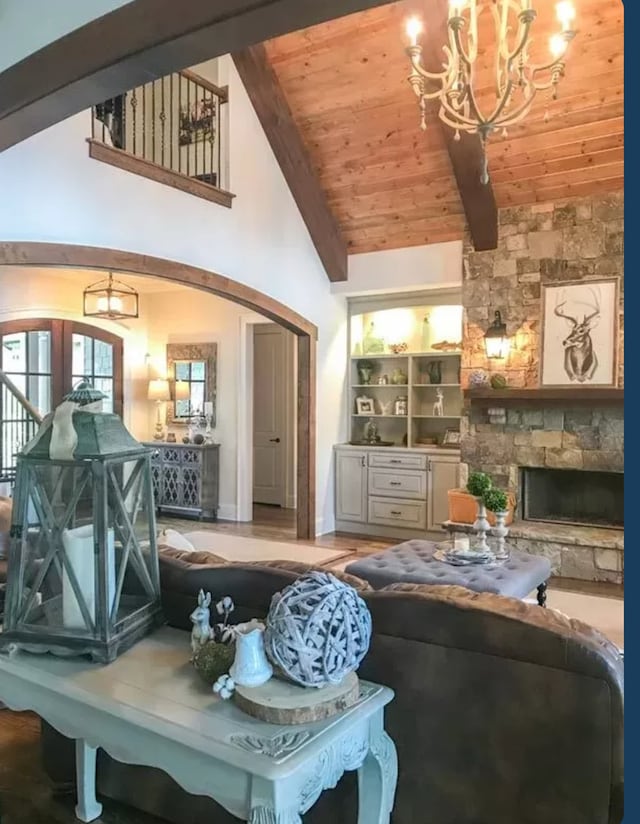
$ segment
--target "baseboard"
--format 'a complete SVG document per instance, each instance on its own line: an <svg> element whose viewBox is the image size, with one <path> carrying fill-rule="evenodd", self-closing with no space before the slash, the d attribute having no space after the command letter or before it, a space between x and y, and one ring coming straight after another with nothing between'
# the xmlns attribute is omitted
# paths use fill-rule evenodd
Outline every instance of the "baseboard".
<svg viewBox="0 0 640 824"><path fill-rule="evenodd" d="M315 524L315 536L318 537L335 531L336 523L333 517L326 518L318 517Z"/></svg>
<svg viewBox="0 0 640 824"><path fill-rule="evenodd" d="M237 505L233 504L219 504L217 512L217 516L219 520L237 521L238 519Z"/></svg>
<svg viewBox="0 0 640 824"><path fill-rule="evenodd" d="M291 509L297 509L296 496L294 495L286 495L285 500L284 508Z"/></svg>

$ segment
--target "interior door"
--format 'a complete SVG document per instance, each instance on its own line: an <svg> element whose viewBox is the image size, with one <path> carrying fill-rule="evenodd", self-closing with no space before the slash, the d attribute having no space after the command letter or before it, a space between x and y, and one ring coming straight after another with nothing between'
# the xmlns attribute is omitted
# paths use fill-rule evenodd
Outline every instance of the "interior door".
<svg viewBox="0 0 640 824"><path fill-rule="evenodd" d="M286 366L284 329L275 324L255 324L254 329L253 455L253 502L285 506L285 463L284 459L285 441L285 370Z"/></svg>

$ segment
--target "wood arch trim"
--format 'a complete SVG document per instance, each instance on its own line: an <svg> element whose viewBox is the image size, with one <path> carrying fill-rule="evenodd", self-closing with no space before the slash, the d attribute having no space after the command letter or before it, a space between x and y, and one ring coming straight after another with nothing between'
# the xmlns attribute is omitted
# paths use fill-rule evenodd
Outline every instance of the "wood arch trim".
<svg viewBox="0 0 640 824"><path fill-rule="evenodd" d="M171 260L125 251L106 248L65 244L15 241L0 243L0 278L3 266L51 267L112 270L165 279L207 292L239 304L272 320L295 334L298 340L297 409L297 538L312 540L315 536L316 447L315 438L316 382L316 351L317 327L302 316L278 301L250 287L210 271Z"/></svg>

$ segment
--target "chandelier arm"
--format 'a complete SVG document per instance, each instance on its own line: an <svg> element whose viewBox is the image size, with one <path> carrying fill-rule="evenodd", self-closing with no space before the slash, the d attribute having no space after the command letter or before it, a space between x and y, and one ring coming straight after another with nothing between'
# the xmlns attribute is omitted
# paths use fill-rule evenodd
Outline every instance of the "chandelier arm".
<svg viewBox="0 0 640 824"><path fill-rule="evenodd" d="M527 111L531 106L535 98L535 88L533 93L514 110L507 115L505 117L502 121L496 122L496 127L504 127L515 124Z"/></svg>
<svg viewBox="0 0 640 824"><path fill-rule="evenodd" d="M460 30L454 28L450 26L449 28L453 35L453 41L458 55L465 65L469 71L470 69L471 71L472 63L469 57L465 51L463 47L462 42L460 36Z"/></svg>
<svg viewBox="0 0 640 824"><path fill-rule="evenodd" d="M477 131L478 125L477 121L452 108L448 102L441 98L441 103L439 115L441 120L454 129L462 129L466 131L472 130ZM443 112L451 117L443 117Z"/></svg>
<svg viewBox="0 0 640 824"><path fill-rule="evenodd" d="M442 85L449 71L449 65L447 65L443 71L438 73L430 72L424 68L421 61L422 53L422 47L414 47L407 50L413 70L424 79L440 81Z"/></svg>

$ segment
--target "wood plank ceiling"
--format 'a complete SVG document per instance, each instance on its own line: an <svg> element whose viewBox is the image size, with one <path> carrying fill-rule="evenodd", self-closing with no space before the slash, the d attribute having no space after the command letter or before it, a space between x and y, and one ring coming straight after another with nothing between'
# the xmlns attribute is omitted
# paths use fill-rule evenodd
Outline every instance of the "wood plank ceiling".
<svg viewBox="0 0 640 824"><path fill-rule="evenodd" d="M419 129L417 102L406 80L410 68L404 52L404 20L412 13L424 14L426 0L405 0L288 34L265 43L267 51L332 209L347 241L351 254L462 238L466 221L441 128L434 119L425 133ZM495 135L489 145L490 175L499 208L610 191L623 188L623 6L620 0L575 0L578 34L571 48L557 101L548 101L549 121L543 120L547 95L541 92L527 118L505 136ZM493 27L488 9L481 18L479 41L482 52L478 69L480 97L487 109L493 97ZM554 0L533 0L538 13L531 53L536 63L548 60L547 39L558 29Z"/></svg>

